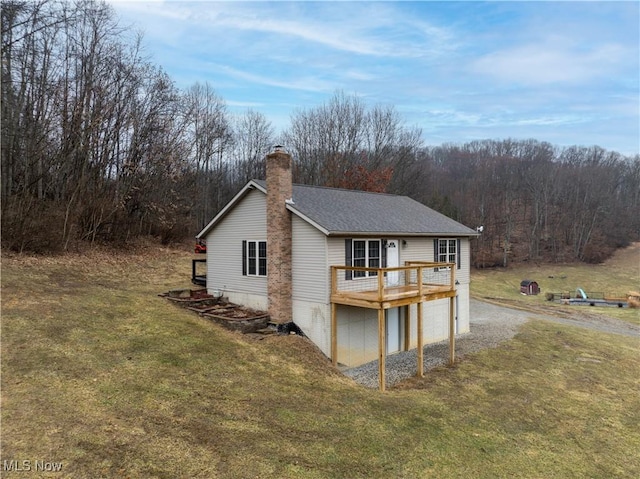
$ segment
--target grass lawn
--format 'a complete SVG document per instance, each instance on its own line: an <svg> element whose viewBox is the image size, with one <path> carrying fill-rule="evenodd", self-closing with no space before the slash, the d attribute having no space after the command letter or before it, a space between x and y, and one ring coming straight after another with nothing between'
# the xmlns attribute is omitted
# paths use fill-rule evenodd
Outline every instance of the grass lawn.
<svg viewBox="0 0 640 479"><path fill-rule="evenodd" d="M512 304L518 304L532 309L543 308L549 313L551 306L558 311L574 311L578 309L588 314L602 314L629 322L640 326L640 309L608 307L568 306L546 301L545 293L575 292L578 287L587 292L615 293L624 295L630 291L640 291L640 243L635 243L630 247L620 251L614 257L599 265L575 264L564 264L520 265L504 269L473 270L472 275L471 294L480 298L489 298ZM527 296L520 294L520 282L525 279L535 280L542 290L539 295Z"/></svg>
<svg viewBox="0 0 640 479"><path fill-rule="evenodd" d="M600 333L539 321L526 324L515 338L500 347L473 355L455 366L429 372L424 379L408 381L384 393L362 388L338 373L316 349L299 336L270 337L260 341L228 331L156 296L170 289L189 287L190 254L159 248L140 256L97 253L57 258L7 257L2 258L2 397L2 478L54 477L59 478L481 478L640 478L640 346L637 339ZM61 463L61 472L34 471L42 463ZM31 471L7 470L28 465Z"/></svg>

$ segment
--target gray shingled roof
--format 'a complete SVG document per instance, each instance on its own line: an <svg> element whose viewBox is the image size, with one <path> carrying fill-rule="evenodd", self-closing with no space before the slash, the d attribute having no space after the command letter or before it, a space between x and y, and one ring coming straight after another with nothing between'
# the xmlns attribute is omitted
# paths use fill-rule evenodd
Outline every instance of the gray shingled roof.
<svg viewBox="0 0 640 479"><path fill-rule="evenodd" d="M401 196L342 189L310 186L293 184L293 205L289 205L289 209L318 226L330 235L339 234L381 234L473 236L478 235L475 231L436 211L406 196ZM266 181L254 180L257 184L266 189Z"/></svg>

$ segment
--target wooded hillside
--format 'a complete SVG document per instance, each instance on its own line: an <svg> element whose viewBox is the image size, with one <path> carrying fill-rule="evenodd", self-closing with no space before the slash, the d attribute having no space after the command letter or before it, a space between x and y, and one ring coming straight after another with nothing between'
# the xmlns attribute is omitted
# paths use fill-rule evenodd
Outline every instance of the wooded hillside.
<svg viewBox="0 0 640 479"><path fill-rule="evenodd" d="M266 116L250 109L242 115L231 115L211 84L196 83L186 90L179 90L169 76L144 56L141 37L121 26L110 7L101 1L6 1L2 3L2 106L1 185L3 247L19 251L52 252L68 249L81 242L122 242L148 234L166 242L194 236L249 178L264 178L264 157L277 142L286 146L295 159L295 180L300 183L362 189L408 195L471 227L483 226L483 235L473 242L473 256L476 266L505 265L514 260L601 261L615 249L640 238L640 156L630 158L595 146L563 148L535 140L487 140L458 145L426 146L419 130L406 126L394 106L367 106L360 98L337 92L322 106L294 111L289 128L277 136Z"/></svg>

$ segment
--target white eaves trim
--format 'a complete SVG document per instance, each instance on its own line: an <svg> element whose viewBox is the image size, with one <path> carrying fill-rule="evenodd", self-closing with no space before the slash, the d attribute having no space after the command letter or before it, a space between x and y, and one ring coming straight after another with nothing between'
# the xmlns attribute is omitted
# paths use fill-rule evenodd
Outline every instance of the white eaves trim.
<svg viewBox="0 0 640 479"><path fill-rule="evenodd" d="M287 204L286 207L288 210L306 222L310 225L314 227L327 236L330 236L330 231L320 225L316 222L312 220L305 215L299 211L295 209L295 205L291 205Z"/></svg>

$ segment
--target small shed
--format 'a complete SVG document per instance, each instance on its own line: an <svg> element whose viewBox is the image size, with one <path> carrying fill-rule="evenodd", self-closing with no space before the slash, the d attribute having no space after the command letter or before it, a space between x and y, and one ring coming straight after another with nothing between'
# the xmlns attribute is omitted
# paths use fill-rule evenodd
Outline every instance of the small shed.
<svg viewBox="0 0 640 479"><path fill-rule="evenodd" d="M520 285L520 293L527 295L535 295L539 294L540 290L539 286L537 282L532 280L523 280Z"/></svg>

